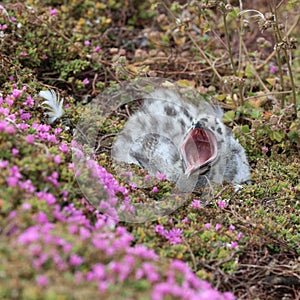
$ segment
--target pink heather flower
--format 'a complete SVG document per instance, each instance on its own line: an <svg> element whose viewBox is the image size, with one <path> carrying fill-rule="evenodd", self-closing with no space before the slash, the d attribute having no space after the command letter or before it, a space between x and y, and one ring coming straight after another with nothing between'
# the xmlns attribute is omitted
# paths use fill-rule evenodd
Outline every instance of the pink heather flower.
<svg viewBox="0 0 300 300"><path fill-rule="evenodd" d="M211 223L208 223L204 224L205 229L209 230L211 227Z"/></svg>
<svg viewBox="0 0 300 300"><path fill-rule="evenodd" d="M9 97L5 97L7 98L5 99L8 106L11 107L14 103L14 99Z"/></svg>
<svg viewBox="0 0 300 300"><path fill-rule="evenodd" d="M166 230L165 229L163 225L156 225L155 228L155 232L159 233L161 235L165 235Z"/></svg>
<svg viewBox="0 0 300 300"><path fill-rule="evenodd" d="M88 77L87 79L86 77L83 81L84 86L85 85L88 85L89 83Z"/></svg>
<svg viewBox="0 0 300 300"><path fill-rule="evenodd" d="M174 260L173 260L171 264L172 268L173 268L178 271L179 271L183 274L187 274L190 271L186 263L180 260L176 259Z"/></svg>
<svg viewBox="0 0 300 300"><path fill-rule="evenodd" d="M104 279L106 271L105 270L105 266L100 263L98 263L94 265L92 269L93 277L93 279L101 280Z"/></svg>
<svg viewBox="0 0 300 300"><path fill-rule="evenodd" d="M3 116L8 116L9 114L9 109L7 108L0 107L0 114L5 115Z"/></svg>
<svg viewBox="0 0 300 300"><path fill-rule="evenodd" d="M166 180L166 175L161 173L157 172L155 175L157 179L160 179L158 180L162 181Z"/></svg>
<svg viewBox="0 0 300 300"><path fill-rule="evenodd" d="M59 164L61 162L61 158L60 155L55 155L53 159L53 161L57 164Z"/></svg>
<svg viewBox="0 0 300 300"><path fill-rule="evenodd" d="M26 51L22 51L20 54L21 57L25 57L29 55L28 54Z"/></svg>
<svg viewBox="0 0 300 300"><path fill-rule="evenodd" d="M37 226L34 226L27 228L25 231L18 236L18 242L21 244L29 244L38 240L40 236L39 231L38 233L38 228Z"/></svg>
<svg viewBox="0 0 300 300"><path fill-rule="evenodd" d="M9 76L9 80L12 81L14 81L14 76Z"/></svg>
<svg viewBox="0 0 300 300"><path fill-rule="evenodd" d="M58 179L59 175L58 172L53 172L50 176L46 177L46 181L47 180L52 183L55 187L59 187L59 183L57 179Z"/></svg>
<svg viewBox="0 0 300 300"><path fill-rule="evenodd" d="M12 94L13 98L17 99L18 98L21 96L21 90L15 89L13 89Z"/></svg>
<svg viewBox="0 0 300 300"><path fill-rule="evenodd" d="M228 229L230 230L228 231L231 231L235 230L235 226L234 225L230 225Z"/></svg>
<svg viewBox="0 0 300 300"><path fill-rule="evenodd" d="M59 135L63 130L63 129L59 127L60 128L56 128L55 127L54 132L55 135Z"/></svg>
<svg viewBox="0 0 300 300"><path fill-rule="evenodd" d="M189 223L189 220L186 216L182 221L183 224L185 224Z"/></svg>
<svg viewBox="0 0 300 300"><path fill-rule="evenodd" d="M6 178L6 180L7 184L11 187L16 187L18 183L18 179L15 177L10 176Z"/></svg>
<svg viewBox="0 0 300 300"><path fill-rule="evenodd" d="M135 182L130 182L129 185L130 186L132 190L136 190L137 188L137 186Z"/></svg>
<svg viewBox="0 0 300 300"><path fill-rule="evenodd" d="M77 232L78 228L78 226L76 225L72 225L72 223L69 227L69 231L71 234L75 234Z"/></svg>
<svg viewBox="0 0 300 300"><path fill-rule="evenodd" d="M38 275L36 279L36 282L39 286L44 287L48 285L49 283L47 276L43 275Z"/></svg>
<svg viewBox="0 0 300 300"><path fill-rule="evenodd" d="M154 194L158 192L158 189L155 185L152 190L152 194L153 192Z"/></svg>
<svg viewBox="0 0 300 300"><path fill-rule="evenodd" d="M19 182L19 186L20 188L25 190L30 193L33 193L35 191L35 187L32 184L31 180L29 179L22 182Z"/></svg>
<svg viewBox="0 0 300 300"><path fill-rule="evenodd" d="M16 131L14 127L12 126L8 126L5 128L5 132L10 135L16 134L15 133Z"/></svg>
<svg viewBox="0 0 300 300"><path fill-rule="evenodd" d="M31 114L29 112L25 112L21 114L20 113L20 118L22 121L27 120L29 120L31 118Z"/></svg>
<svg viewBox="0 0 300 300"><path fill-rule="evenodd" d="M7 168L7 167L9 163L7 160L3 161L4 160L0 160L0 169L2 169Z"/></svg>
<svg viewBox="0 0 300 300"><path fill-rule="evenodd" d="M84 44L87 48L90 44L90 41L89 40L85 40L84 43Z"/></svg>
<svg viewBox="0 0 300 300"><path fill-rule="evenodd" d="M69 195L69 192L66 190L62 190L62 194L65 198L66 197Z"/></svg>
<svg viewBox="0 0 300 300"><path fill-rule="evenodd" d="M39 270L40 272L41 268L49 258L45 253L41 253L36 259L33 259L32 265L34 269Z"/></svg>
<svg viewBox="0 0 300 300"><path fill-rule="evenodd" d="M100 292L105 292L108 288L109 287L109 283L106 281L100 281L98 284L98 288Z"/></svg>
<svg viewBox="0 0 300 300"><path fill-rule="evenodd" d="M84 227L80 227L80 230L79 231L81 239L86 239L90 237L91 235L90 231Z"/></svg>
<svg viewBox="0 0 300 300"><path fill-rule="evenodd" d="M32 209L31 208L31 204L30 204L26 202L22 204L22 208L24 211Z"/></svg>
<svg viewBox="0 0 300 300"><path fill-rule="evenodd" d="M225 201L221 200L217 202L217 203L220 208L224 208L228 205L227 204Z"/></svg>
<svg viewBox="0 0 300 300"><path fill-rule="evenodd" d="M40 255L42 250L42 246L39 244L30 244L28 248L33 256L35 256Z"/></svg>
<svg viewBox="0 0 300 300"><path fill-rule="evenodd" d="M8 126L8 122L5 120L0 120L0 132L3 131L5 131L7 126Z"/></svg>
<svg viewBox="0 0 300 300"><path fill-rule="evenodd" d="M97 52L101 51L101 47L100 46L96 46L95 49L96 53Z"/></svg>
<svg viewBox="0 0 300 300"><path fill-rule="evenodd" d="M236 241L232 241L231 244L231 248L234 249L238 247L238 243Z"/></svg>
<svg viewBox="0 0 300 300"><path fill-rule="evenodd" d="M17 128L21 130L21 131L25 131L31 126L25 123L20 123L22 124L17 124Z"/></svg>
<svg viewBox="0 0 300 300"><path fill-rule="evenodd" d="M158 256L153 249L149 249L145 246L140 244L141 245L136 245L133 247L129 247L126 252L129 254L132 254L140 257L143 259L148 259L156 261L159 259Z"/></svg>
<svg viewBox="0 0 300 300"><path fill-rule="evenodd" d="M26 100L26 101L23 102L23 105L30 107L33 107L34 105L34 99L29 95Z"/></svg>
<svg viewBox="0 0 300 300"><path fill-rule="evenodd" d="M58 144L58 142L55 135L51 134L48 134L47 132L46 137L45 139L49 142L56 144Z"/></svg>
<svg viewBox="0 0 300 300"><path fill-rule="evenodd" d="M1 25L3 24L0 24L0 30L4 30L3 31L7 29L8 26L5 24Z"/></svg>
<svg viewBox="0 0 300 300"><path fill-rule="evenodd" d="M18 166L13 166L10 170L10 175L15 177L19 179L23 177L22 176L20 172L19 173L19 169Z"/></svg>
<svg viewBox="0 0 300 300"><path fill-rule="evenodd" d="M144 178L145 180L146 181L147 181L152 177L148 174L146 174Z"/></svg>
<svg viewBox="0 0 300 300"><path fill-rule="evenodd" d="M50 9L50 16L56 16L58 12L58 10L56 9Z"/></svg>
<svg viewBox="0 0 300 300"><path fill-rule="evenodd" d="M56 199L54 195L53 194L42 191L37 193L36 192L36 196L41 200L45 200L49 205L53 205L56 201Z"/></svg>
<svg viewBox="0 0 300 300"><path fill-rule="evenodd" d="M12 151L11 151L13 156L16 156L19 152L19 150L15 148L13 148Z"/></svg>
<svg viewBox="0 0 300 300"><path fill-rule="evenodd" d="M200 200L194 199L193 200L190 206L195 209L200 209L201 208L201 204Z"/></svg>
<svg viewBox="0 0 300 300"><path fill-rule="evenodd" d="M230 292L226 292L223 294L224 300L236 300L236 297Z"/></svg>
<svg viewBox="0 0 300 300"><path fill-rule="evenodd" d="M244 235L240 232L239 232L236 237L237 240L240 240Z"/></svg>
<svg viewBox="0 0 300 300"><path fill-rule="evenodd" d="M67 153L68 151L68 146L65 142L61 142L60 147L59 145L59 150L63 152L63 153Z"/></svg>
<svg viewBox="0 0 300 300"><path fill-rule="evenodd" d="M28 134L26 137L26 142L30 144L33 144L35 141L35 136L32 134Z"/></svg>
<svg viewBox="0 0 300 300"><path fill-rule="evenodd" d="M36 220L39 224L46 224L48 222L48 218L46 214L43 212L39 211L37 215Z"/></svg>
<svg viewBox="0 0 300 300"><path fill-rule="evenodd" d="M169 240L171 244L179 244L181 241L181 236L183 232L183 230L178 228L172 228L169 232L165 233L165 237Z"/></svg>
<svg viewBox="0 0 300 300"><path fill-rule="evenodd" d="M44 124L33 123L32 125L33 129L34 127L38 133L42 133L50 131L51 127L50 125Z"/></svg>
<svg viewBox="0 0 300 300"><path fill-rule="evenodd" d="M71 265L77 267L75 266L80 266L82 264L83 260L84 259L80 256L76 254L72 254L70 257L70 260L69 261Z"/></svg>
<svg viewBox="0 0 300 300"><path fill-rule="evenodd" d="M152 283L160 280L160 276L155 269L153 265L154 264L148 263L150 262L146 262L142 264L143 273L147 276L147 280Z"/></svg>
<svg viewBox="0 0 300 300"><path fill-rule="evenodd" d="M16 217L16 215L17 215L15 210L14 210L12 211L11 211L9 215L9 219L12 219Z"/></svg>
<svg viewBox="0 0 300 300"><path fill-rule="evenodd" d="M264 146L261 148L262 152L267 153L269 150L267 146Z"/></svg>
<svg viewBox="0 0 300 300"><path fill-rule="evenodd" d="M63 258L61 257L57 254L53 257L53 260L56 265L58 269L58 270L63 271L67 269L67 266Z"/></svg>
<svg viewBox="0 0 300 300"><path fill-rule="evenodd" d="M278 70L277 66L273 66L275 65L271 66L270 65L269 72L272 74L276 74L276 73Z"/></svg>
<svg viewBox="0 0 300 300"><path fill-rule="evenodd" d="M215 231L217 231L222 227L221 224L217 223L215 226Z"/></svg>

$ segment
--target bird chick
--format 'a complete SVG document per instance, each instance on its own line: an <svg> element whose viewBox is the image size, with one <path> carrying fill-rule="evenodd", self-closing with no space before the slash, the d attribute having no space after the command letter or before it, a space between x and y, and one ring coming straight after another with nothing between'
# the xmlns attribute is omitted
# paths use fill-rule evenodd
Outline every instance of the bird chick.
<svg viewBox="0 0 300 300"><path fill-rule="evenodd" d="M155 175L157 172L165 174L168 179L175 182L182 190L191 191L195 188L203 186L209 182L218 183L225 181L235 183L240 183L250 180L249 166L244 149L234 137L231 130L225 126L222 120L223 111L219 108L212 106L203 100L196 105L183 100L174 90L161 88L145 96L142 107L130 117L121 132L114 141L112 148L112 156L116 161L136 164L143 168L148 170L149 174Z"/></svg>

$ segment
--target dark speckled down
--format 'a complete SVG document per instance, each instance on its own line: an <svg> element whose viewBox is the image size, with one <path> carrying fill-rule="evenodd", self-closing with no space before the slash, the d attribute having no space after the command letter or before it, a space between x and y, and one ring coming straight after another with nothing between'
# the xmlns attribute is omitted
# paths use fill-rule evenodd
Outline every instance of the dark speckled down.
<svg viewBox="0 0 300 300"><path fill-rule="evenodd" d="M114 141L112 149L112 156L116 161L136 164L148 170L150 174L162 173L167 175L167 179L186 185L193 185L197 182L202 185L206 182L222 183L224 179L226 182L241 183L250 179L249 165L243 148L233 136L232 132L222 123L222 109L213 107L203 100L196 106L183 100L176 92L170 89L159 89L146 96L140 109L130 117L121 132ZM189 165L192 172L188 171Z"/></svg>

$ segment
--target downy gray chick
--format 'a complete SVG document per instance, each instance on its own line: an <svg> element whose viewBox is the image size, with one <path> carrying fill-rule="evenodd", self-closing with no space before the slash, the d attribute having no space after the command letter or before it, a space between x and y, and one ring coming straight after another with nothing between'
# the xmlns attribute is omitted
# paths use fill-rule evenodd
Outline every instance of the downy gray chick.
<svg viewBox="0 0 300 300"><path fill-rule="evenodd" d="M148 170L149 174L154 175L158 172L166 175L169 180L174 181L181 190L191 191L208 183L220 183L224 181L235 183L241 183L250 179L249 165L243 148L233 136L232 131L223 124L222 119L223 111L217 107L213 107L203 100L197 106L183 100L174 90L161 88L145 96L142 107L130 117L121 132L114 141L112 149L112 156L116 161L136 164Z"/></svg>

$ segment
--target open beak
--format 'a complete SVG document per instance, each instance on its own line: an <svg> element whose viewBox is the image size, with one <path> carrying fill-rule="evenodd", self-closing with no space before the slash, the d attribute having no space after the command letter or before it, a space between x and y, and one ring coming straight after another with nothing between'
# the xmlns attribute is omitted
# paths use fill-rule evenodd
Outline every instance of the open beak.
<svg viewBox="0 0 300 300"><path fill-rule="evenodd" d="M217 156L217 141L215 136L210 130L196 127L196 128L190 130L186 137L181 146L181 153L186 167L185 174L189 176L192 173L197 170L200 170L202 173L206 171L208 167L208 164L215 160Z"/></svg>

